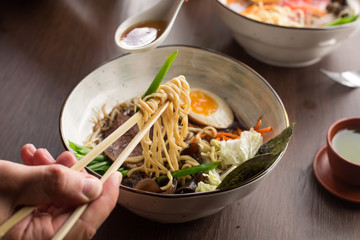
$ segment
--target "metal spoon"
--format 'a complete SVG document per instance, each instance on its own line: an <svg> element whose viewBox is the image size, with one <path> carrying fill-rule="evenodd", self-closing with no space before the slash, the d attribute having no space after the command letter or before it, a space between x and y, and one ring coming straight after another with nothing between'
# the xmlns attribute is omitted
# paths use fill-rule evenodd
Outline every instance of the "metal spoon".
<svg viewBox="0 0 360 240"><path fill-rule="evenodd" d="M353 71L337 72L333 72L322 69L320 69L322 73L323 73L331 79L345 86L353 88L360 87L360 71Z"/></svg>
<svg viewBox="0 0 360 240"><path fill-rule="evenodd" d="M122 23L118 28L115 34L115 41L118 46L122 49L128 52L142 52L150 50L156 47L162 43L165 39L169 33L172 27L176 17L184 1L185 0L162 0L154 6L134 16L129 18ZM142 23L151 21L164 21L168 23L166 27L162 34L150 43L144 45L136 46L130 46L125 44L120 40L124 33L130 28Z"/></svg>

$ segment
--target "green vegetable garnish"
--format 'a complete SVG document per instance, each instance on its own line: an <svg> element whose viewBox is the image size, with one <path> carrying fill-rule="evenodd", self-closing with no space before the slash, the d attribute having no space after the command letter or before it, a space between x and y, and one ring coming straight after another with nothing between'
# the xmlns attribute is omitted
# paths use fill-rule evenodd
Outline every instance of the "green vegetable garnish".
<svg viewBox="0 0 360 240"><path fill-rule="evenodd" d="M328 27L329 26L333 26L340 25L356 21L359 15L349 15L351 16L347 16L340 18L336 19L333 21L329 23L324 25L324 26Z"/></svg>
<svg viewBox="0 0 360 240"><path fill-rule="evenodd" d="M151 84L143 96L143 98L146 97L146 96L156 92L168 70L172 64L176 57L178 53L178 51L173 52L175 53L170 54L165 62L158 73L155 77Z"/></svg>
<svg viewBox="0 0 360 240"><path fill-rule="evenodd" d="M175 59L179 51L175 51L174 53L170 54L165 62L145 93L142 98L146 97L146 96L156 92L162 81L167 72ZM93 161L89 163L87 167L92 170L101 175L103 175L111 165L112 161L103 154L99 154ZM75 151L75 155L79 160L91 151L91 149L77 144L69 141L69 146ZM118 169L125 177L130 169L126 169L122 167Z"/></svg>
<svg viewBox="0 0 360 240"><path fill-rule="evenodd" d="M209 171L215 168L219 165L221 161L217 161L213 162L202 164L192 167L178 170L171 172L171 174L174 178L191 175L203 171ZM167 175L161 175L157 180L157 182L161 182L163 180L168 178Z"/></svg>
<svg viewBox="0 0 360 240"><path fill-rule="evenodd" d="M112 162L111 160L107 158L104 154L99 154L94 160L90 162L87 166L89 169L101 175L103 175L108 169L111 166ZM86 155L91 149L77 144L70 141L69 140L69 145L75 152L75 156L79 159L80 159ZM122 167L117 171L121 172L124 177L126 176L129 169L126 169Z"/></svg>
<svg viewBox="0 0 360 240"><path fill-rule="evenodd" d="M217 188L219 190L231 188L240 185L244 183L263 172L276 160L281 153L286 147L293 133L294 123L293 123L278 135L266 143L261 146L258 151L253 158L246 161L240 165L228 174L219 185Z"/></svg>
<svg viewBox="0 0 360 240"><path fill-rule="evenodd" d="M75 156L79 159L80 159L84 156L91 151L91 149L77 144L70 141L69 140L69 145L75 152ZM103 160L107 160L107 157L103 154L99 154L94 160L102 161Z"/></svg>
<svg viewBox="0 0 360 240"><path fill-rule="evenodd" d="M112 163L112 160L98 161L95 160L91 162L87 167L93 171L101 175L104 175L107 170L108 170ZM121 172L124 177L126 177L128 172L129 172L129 169L123 168L125 167L121 167L117 170L120 172Z"/></svg>
<svg viewBox="0 0 360 240"><path fill-rule="evenodd" d="M169 55L167 59L152 82L147 90L142 97L143 98L151 94L156 92L162 81L168 70L172 64L176 57L178 53L178 50ZM138 108L137 107L136 112L140 109Z"/></svg>
<svg viewBox="0 0 360 240"><path fill-rule="evenodd" d="M69 146L77 153L82 155L86 155L87 153L91 151L91 149L77 144L73 142L69 141Z"/></svg>

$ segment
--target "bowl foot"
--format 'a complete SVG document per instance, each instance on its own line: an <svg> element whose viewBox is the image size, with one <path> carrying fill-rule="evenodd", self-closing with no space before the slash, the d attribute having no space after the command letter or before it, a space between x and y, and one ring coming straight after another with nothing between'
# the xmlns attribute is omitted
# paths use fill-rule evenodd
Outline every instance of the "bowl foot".
<svg viewBox="0 0 360 240"><path fill-rule="evenodd" d="M212 215L222 210L224 207L213 209L199 213L194 212L182 213L161 213L157 212L155 213L151 212L147 212L143 210L139 210L128 206L123 206L135 214L153 221L163 223L182 223L191 221L195 220Z"/></svg>

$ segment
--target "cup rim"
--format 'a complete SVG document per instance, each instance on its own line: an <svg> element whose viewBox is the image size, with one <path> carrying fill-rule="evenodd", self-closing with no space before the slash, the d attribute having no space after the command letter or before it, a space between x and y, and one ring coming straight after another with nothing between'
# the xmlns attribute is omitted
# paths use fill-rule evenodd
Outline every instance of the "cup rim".
<svg viewBox="0 0 360 240"><path fill-rule="evenodd" d="M331 149L331 150L336 156L337 157L348 164L352 165L355 167L359 167L360 169L360 164L355 163L347 159L338 153L335 149L332 142L333 137L341 130L348 129L353 129L351 128L347 128L346 125L345 125L341 127L335 132L336 127L342 124L350 122L354 122L358 121L359 123L359 129L360 127L360 117L346 117L348 118L343 118L339 120L338 120L331 125L328 130L326 136L327 143L327 147Z"/></svg>

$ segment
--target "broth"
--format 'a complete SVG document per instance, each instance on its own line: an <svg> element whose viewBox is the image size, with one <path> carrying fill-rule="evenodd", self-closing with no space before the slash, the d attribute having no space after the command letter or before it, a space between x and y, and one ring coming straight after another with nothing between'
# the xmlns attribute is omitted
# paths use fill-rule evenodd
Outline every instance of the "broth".
<svg viewBox="0 0 360 240"><path fill-rule="evenodd" d="M167 22L163 21L148 21L150 22L145 22L131 27L124 32L124 33L120 38L120 42L124 45L128 46L129 47L137 47L144 46L151 43L152 42L156 39L159 38L164 31L167 25Z"/></svg>

